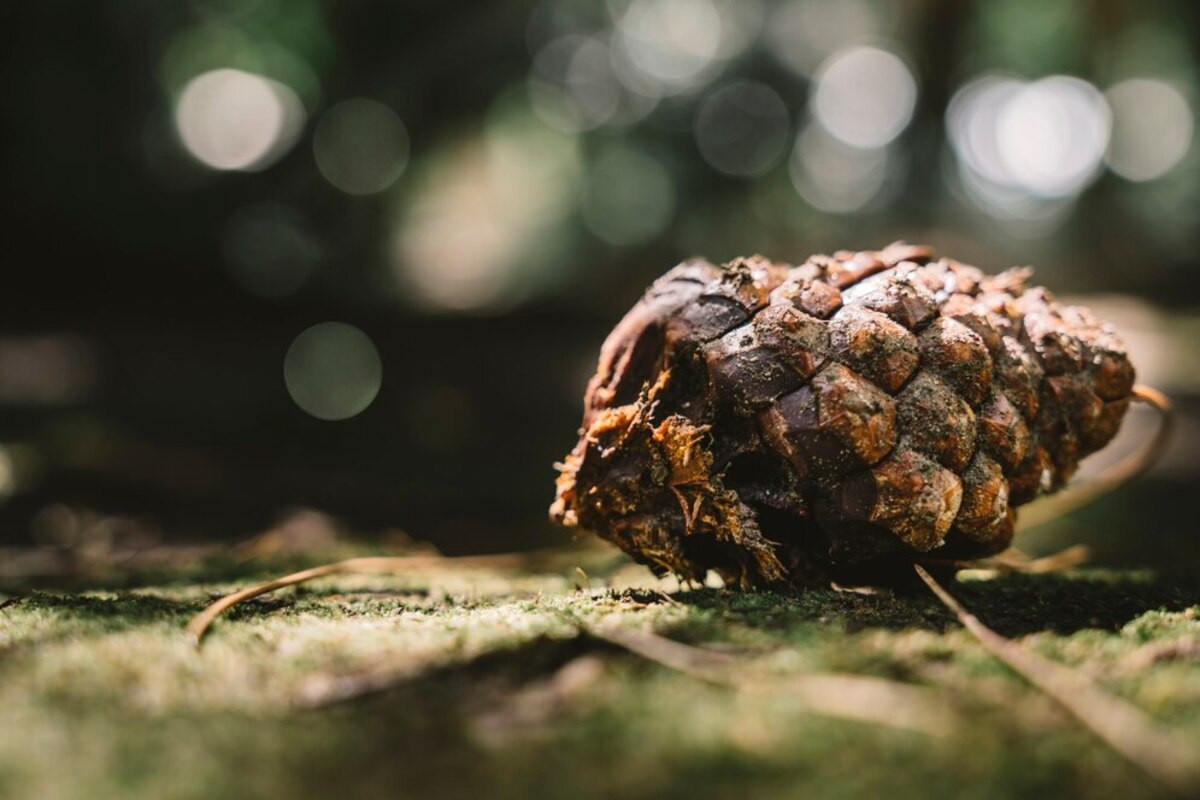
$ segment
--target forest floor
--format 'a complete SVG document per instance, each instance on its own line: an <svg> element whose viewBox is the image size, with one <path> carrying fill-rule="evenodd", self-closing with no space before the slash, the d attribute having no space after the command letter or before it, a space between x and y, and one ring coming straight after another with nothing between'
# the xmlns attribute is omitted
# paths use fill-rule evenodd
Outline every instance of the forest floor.
<svg viewBox="0 0 1200 800"><path fill-rule="evenodd" d="M0 799L126 798L489 798L948 797L1155 797L1171 795L980 646L932 595L813 591L797 596L676 585L593 548L533 560L516 569L445 563L392 575L340 575L251 600L217 621L200 649L183 631L190 617L223 593L313 562L310 556L211 557L77 579L72 587L26 589L0 610ZM1200 742L1200 581L1165 580L1146 573L1080 569L1052 575L1016 575L950 582L948 588L987 624L1044 656L1078 669L1140 708L1184 741Z"/></svg>

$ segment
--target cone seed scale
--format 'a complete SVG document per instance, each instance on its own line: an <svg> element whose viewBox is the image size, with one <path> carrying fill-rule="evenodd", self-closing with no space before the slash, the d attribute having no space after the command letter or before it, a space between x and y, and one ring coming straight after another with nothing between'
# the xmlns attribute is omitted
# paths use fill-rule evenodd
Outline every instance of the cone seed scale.
<svg viewBox="0 0 1200 800"><path fill-rule="evenodd" d="M835 580L879 579L920 557L971 559L1002 551L1012 540L1017 507L1065 485L1082 457L1101 448L1113 438L1130 403L1135 373L1118 336L1086 308L1059 304L1046 289L1029 284L1030 270L1016 267L993 277L922 247L897 242L881 251L812 256L798 267L749 256L719 267L699 259L682 263L657 280L608 336L586 393L580 440L561 466L552 520L596 532L657 572L700 581L712 569L733 585L799 587Z"/></svg>

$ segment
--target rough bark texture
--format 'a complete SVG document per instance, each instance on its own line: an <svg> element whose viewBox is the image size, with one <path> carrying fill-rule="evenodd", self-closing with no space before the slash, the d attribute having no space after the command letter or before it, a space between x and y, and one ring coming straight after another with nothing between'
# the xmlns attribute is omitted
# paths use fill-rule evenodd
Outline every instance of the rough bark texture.
<svg viewBox="0 0 1200 800"><path fill-rule="evenodd" d="M923 553L963 559L998 552L1012 540L1016 506L1061 487L1073 474L1080 458L1104 446L1115 434L1127 408L1135 374L1118 337L1085 308L1059 305L1047 290L1027 284L1031 271L1020 267L993 277L926 249L898 242L880 251L814 256L798 267L772 262L758 255L719 267L699 259L682 263L655 282L606 340L587 392L580 439L561 467L551 519L596 532L655 570L700 580L711 568L736 585L797 587L837 579L885 577Z"/></svg>

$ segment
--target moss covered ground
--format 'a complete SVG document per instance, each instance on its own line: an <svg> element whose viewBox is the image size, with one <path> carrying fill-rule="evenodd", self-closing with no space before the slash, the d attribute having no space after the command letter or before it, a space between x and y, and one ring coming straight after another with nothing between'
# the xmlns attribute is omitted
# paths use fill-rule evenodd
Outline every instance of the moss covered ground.
<svg viewBox="0 0 1200 800"><path fill-rule="evenodd" d="M182 631L188 619L215 596L296 566L267 559L238 564L208 562L31 591L0 611L0 798L402 798L921 797L1158 797L1163 791L1048 699L986 653L932 596L815 591L798 596L678 586L594 551L515 571L445 566L406 574L333 577L251 601L219 621L199 651ZM988 624L1044 655L1083 670L1187 740L1200 742L1200 582L1084 569L1062 574L957 581L950 588ZM729 682L706 681L615 646L602 630L648 631L710 651L732 668ZM878 677L882 693L841 697L836 679L825 697L802 678L828 674Z"/></svg>

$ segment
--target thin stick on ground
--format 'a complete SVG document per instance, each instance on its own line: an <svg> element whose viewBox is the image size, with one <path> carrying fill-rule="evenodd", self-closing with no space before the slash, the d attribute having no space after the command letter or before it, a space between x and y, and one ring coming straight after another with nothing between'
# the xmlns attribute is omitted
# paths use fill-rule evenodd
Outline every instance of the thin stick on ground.
<svg viewBox="0 0 1200 800"><path fill-rule="evenodd" d="M839 719L903 729L937 737L949 736L959 725L958 716L946 702L945 696L938 690L871 676L836 673L780 674L765 669L751 660L678 642L650 631L608 625L586 627L589 634L643 658L698 680L747 692L769 691L785 702L799 703L806 712Z"/></svg>
<svg viewBox="0 0 1200 800"><path fill-rule="evenodd" d="M534 554L504 553L506 554L451 557L437 556L360 557L319 566L294 573L226 595L209 605L188 623L186 630L198 646L215 620L223 613L250 599L284 588L298 585L335 574L371 574L392 573L452 564L457 566L503 568L517 566L529 560Z"/></svg>
<svg viewBox="0 0 1200 800"><path fill-rule="evenodd" d="M1058 552L1033 560L1013 547L994 556L971 560L955 559L921 558L917 563L927 567L945 567L960 570L980 570L993 572L999 574L1045 574L1065 570L1086 563L1092 554L1088 545L1076 544Z"/></svg>
<svg viewBox="0 0 1200 800"><path fill-rule="evenodd" d="M1055 553L1029 561L1025 566L1025 572L1032 574L1047 574L1062 571L1085 563L1091 558L1091 548L1082 544L1077 544Z"/></svg>
<svg viewBox="0 0 1200 800"><path fill-rule="evenodd" d="M1137 707L1106 691L1084 674L1048 659L990 629L964 607L920 565L913 565L917 573L939 600L954 612L961 624L991 653L1044 693L1061 705L1094 733L1149 776L1181 796L1192 797L1200 793L1200 748L1161 727Z"/></svg>

